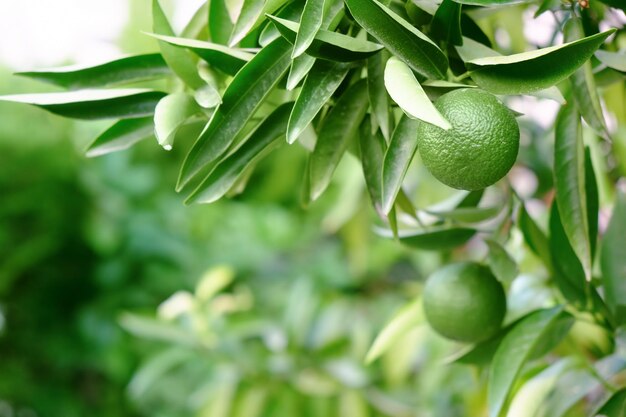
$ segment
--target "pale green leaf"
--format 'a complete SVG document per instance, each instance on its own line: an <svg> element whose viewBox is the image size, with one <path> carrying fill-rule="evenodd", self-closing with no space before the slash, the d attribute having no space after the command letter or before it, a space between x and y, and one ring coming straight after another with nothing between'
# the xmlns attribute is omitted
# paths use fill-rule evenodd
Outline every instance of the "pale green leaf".
<svg viewBox="0 0 626 417"><path fill-rule="evenodd" d="M621 72L626 72L626 52L611 52L603 50L599 50L595 52L596 58L602 63L607 66Z"/></svg>
<svg viewBox="0 0 626 417"><path fill-rule="evenodd" d="M178 130L188 119L197 114L201 113L201 109L193 98L185 93L180 92L168 95L162 98L157 105L155 109L154 122L155 135L159 144L166 150L171 150L175 136Z"/></svg>
<svg viewBox="0 0 626 417"><path fill-rule="evenodd" d="M626 236L626 193L620 190L616 196L616 202L612 216L602 241L602 245L600 262L602 273L602 282L607 303L612 309L616 318L622 323L626 323L626 245L624 245L624 239Z"/></svg>
<svg viewBox="0 0 626 417"><path fill-rule="evenodd" d="M372 113L373 120L380 128L385 139L389 142L391 135L391 125L392 121L390 115L390 105L389 100L384 83L384 69L388 54L385 50L380 53L367 58L367 75L368 95Z"/></svg>
<svg viewBox="0 0 626 417"><path fill-rule="evenodd" d="M399 230L397 236L400 242L410 247L418 249L427 250L440 251L452 249L463 245L473 237L477 230L471 228L457 227L446 227L436 226L425 229L411 230ZM394 234L390 231L382 229L376 229L377 233L388 238L394 237Z"/></svg>
<svg viewBox="0 0 626 417"><path fill-rule="evenodd" d="M321 29L323 18L325 0L307 0L305 4L300 21L300 25L294 44L294 49L292 54L292 58L295 58L303 54L309 47L313 41L317 32Z"/></svg>
<svg viewBox="0 0 626 417"><path fill-rule="evenodd" d="M87 157L94 157L110 153L127 149L139 141L153 135L154 131L153 117L143 117L141 118L125 119L117 122L96 138L89 146L86 152Z"/></svg>

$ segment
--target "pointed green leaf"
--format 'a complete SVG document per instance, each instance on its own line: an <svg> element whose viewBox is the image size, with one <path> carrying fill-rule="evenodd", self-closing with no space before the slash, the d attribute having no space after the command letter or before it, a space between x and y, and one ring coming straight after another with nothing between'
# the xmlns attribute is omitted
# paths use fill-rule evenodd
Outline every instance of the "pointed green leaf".
<svg viewBox="0 0 626 417"><path fill-rule="evenodd" d="M522 233L527 244L530 248L543 262L550 272L553 269L551 252L548 239L545 234L531 217L522 202L519 209L519 214L517 223Z"/></svg>
<svg viewBox="0 0 626 417"><path fill-rule="evenodd" d="M351 86L344 92L335 105L323 121L315 148L309 159L310 191L310 197L313 202L324 192L330 182L333 173L349 143L355 136L368 108L367 91L365 80L361 80Z"/></svg>
<svg viewBox="0 0 626 417"><path fill-rule="evenodd" d="M292 58L295 58L301 55L308 49L322 25L325 0L307 0L305 4L300 20L300 25L294 44L294 48Z"/></svg>
<svg viewBox="0 0 626 417"><path fill-rule="evenodd" d="M367 188L372 202L377 211L380 212L381 204L381 183L383 160L386 147L385 139L379 129L372 134L370 121L367 117L361 126L361 131L359 137L360 151L362 165Z"/></svg>
<svg viewBox="0 0 626 417"><path fill-rule="evenodd" d="M315 63L315 58L309 55L301 55L293 60L289 72L286 86L289 91L293 90L307 75Z"/></svg>
<svg viewBox="0 0 626 417"><path fill-rule="evenodd" d="M493 239L485 239L485 243L488 245L489 251L487 258L487 262L490 268L499 281L507 284L512 282L517 277L518 273L517 265L510 255L502 245Z"/></svg>
<svg viewBox="0 0 626 417"><path fill-rule="evenodd" d="M243 172L269 150L274 148L274 146L284 142L280 140L285 134L288 118L294 103L286 103L279 107L260 123L240 147L219 163L187 199L185 203L210 203L216 201L225 195L237 181Z"/></svg>
<svg viewBox="0 0 626 417"><path fill-rule="evenodd" d="M590 417L597 417L601 416L608 417L626 417L626 388L624 388L615 392L600 406L598 410L593 413Z"/></svg>
<svg viewBox="0 0 626 417"><path fill-rule="evenodd" d="M583 118L595 131L599 135L608 138L609 134L606 126L594 77L592 65L590 61L586 61L582 66L571 75L569 79L572 86L571 93ZM567 22L564 28L564 37L566 41L571 41L579 39L584 36L582 24L578 18L571 18Z"/></svg>
<svg viewBox="0 0 626 417"><path fill-rule="evenodd" d="M162 55L165 61L175 74L186 84L193 89L201 87L204 83L197 72L195 63L192 56L189 52L161 41L159 45ZM153 31L158 34L168 36L173 36L175 35L166 16L161 7L159 0L153 0L152 5Z"/></svg>
<svg viewBox="0 0 626 417"><path fill-rule="evenodd" d="M418 249L427 250L439 251L452 249L461 246L471 239L477 231L471 228L453 227L432 227L427 229L411 230L398 230L398 237L400 242L410 247ZM390 231L384 230L376 230L382 236L391 238L393 235Z"/></svg>
<svg viewBox="0 0 626 417"><path fill-rule="evenodd" d="M389 146L384 157L382 172L382 185L381 192L383 213L388 214L393 207L395 201L409 166L417 149L417 130L418 122L404 115L401 119L393 133Z"/></svg>
<svg viewBox="0 0 626 417"><path fill-rule="evenodd" d="M554 327L559 320L567 317L573 324L573 318L563 311L561 306L549 309L539 310L527 316L514 326L501 342L493 358L489 373L488 388L488 405L490 417L499 417L503 411L511 390L519 375L523 366L533 355L549 336Z"/></svg>
<svg viewBox="0 0 626 417"><path fill-rule="evenodd" d="M384 69L388 54L385 50L380 53L367 58L367 75L368 95L373 119L380 128L385 139L389 142L391 134L391 128L390 105L389 100L384 83Z"/></svg>
<svg viewBox="0 0 626 417"><path fill-rule="evenodd" d="M585 147L585 190L587 209L587 213L589 229L589 237L591 253L591 260L595 259L596 249L598 241L599 213L599 196L598 185L594 167L592 163L590 147Z"/></svg>
<svg viewBox="0 0 626 417"><path fill-rule="evenodd" d="M409 23L386 6L375 0L344 0L354 18L362 27L395 55L420 74L430 78L439 79L445 78L448 62L444 53L439 49L435 43Z"/></svg>
<svg viewBox="0 0 626 417"><path fill-rule="evenodd" d="M384 77L386 90L392 98L408 116L434 125L442 129L447 130L451 128L450 124L439 112L432 103L415 77L409 66L402 61L395 57L391 57L386 64Z"/></svg>
<svg viewBox="0 0 626 417"><path fill-rule="evenodd" d="M461 4L479 6L497 6L506 5L535 2L535 0L453 0L456 2Z"/></svg>
<svg viewBox="0 0 626 417"><path fill-rule="evenodd" d="M321 60L316 62L305 80L304 84L295 104L289 121L289 125L287 131L287 142L291 144L295 142L299 136L311 122L334 93L348 73L349 68L346 64L340 63L334 63Z"/></svg>
<svg viewBox="0 0 626 417"><path fill-rule="evenodd" d="M208 25L211 42L223 45L227 45L233 29L233 24L230 18L226 4L226 0L209 0L209 25Z"/></svg>
<svg viewBox="0 0 626 417"><path fill-rule="evenodd" d="M197 40L152 34L147 34L175 47L186 48L193 52L205 61L211 66L229 75L234 75L248 62L254 57L254 55L239 49L226 47L221 45Z"/></svg>
<svg viewBox="0 0 626 417"><path fill-rule="evenodd" d="M143 139L150 137L154 131L154 126L152 117L144 117L142 118L126 119L118 121L99 136L95 140L87 149L86 154L89 157L95 157L126 149Z"/></svg>
<svg viewBox="0 0 626 417"><path fill-rule="evenodd" d="M626 72L626 53L622 52L611 52L603 50L599 50L595 52L596 58L602 63L607 66L621 72Z"/></svg>
<svg viewBox="0 0 626 417"><path fill-rule="evenodd" d="M154 120L155 135L159 144L166 150L171 150L176 133L181 126L191 117L202 112L193 97L181 92L168 95L162 98L157 105L155 109Z"/></svg>
<svg viewBox="0 0 626 417"><path fill-rule="evenodd" d="M616 196L616 202L612 216L602 241L602 246L600 262L602 274L602 282L607 303L613 311L616 318L621 319L621 324L626 323L626 245L624 245L624 240L626 236L626 193L620 190Z"/></svg>
<svg viewBox="0 0 626 417"><path fill-rule="evenodd" d="M580 116L573 104L569 104L562 107L557 117L555 129L555 144L554 177L556 193L556 198L562 223L569 241L584 269L587 280L591 280L591 247L589 239L589 229L585 188L585 157Z"/></svg>
<svg viewBox="0 0 626 417"><path fill-rule="evenodd" d="M474 59L465 63L473 79L479 87L496 94L521 94L536 91L550 87L568 77L577 69L585 63L602 44L607 37L614 33L616 29L612 29L570 43L507 56L494 56Z"/></svg>
<svg viewBox="0 0 626 417"><path fill-rule="evenodd" d="M380 51L384 46L371 42L355 38L338 33L325 30L319 30L314 39L306 51L306 54L319 58L336 61L347 62L364 59ZM299 24L288 20L269 15L267 16L273 21L283 37L293 44L299 29Z"/></svg>
<svg viewBox="0 0 626 417"><path fill-rule="evenodd" d="M257 21L262 16L265 0L244 0L239 16L233 28L233 30L229 40L229 46L233 46L240 42L252 29Z"/></svg>
<svg viewBox="0 0 626 417"><path fill-rule="evenodd" d="M181 32L181 37L194 38L200 37L208 35L209 6L210 1L206 0L200 5L198 7Z"/></svg>
<svg viewBox="0 0 626 417"><path fill-rule="evenodd" d="M437 211L425 210L430 214L442 218L464 223L478 223L494 217L503 209L499 206L492 206L490 207L468 207L456 208L452 210L442 211Z"/></svg>
<svg viewBox="0 0 626 417"><path fill-rule="evenodd" d="M16 75L24 76L57 85L69 89L83 89L115 85L161 77L172 73L160 54L144 54L131 56L111 61L96 66L71 66L16 73Z"/></svg>
<svg viewBox="0 0 626 417"><path fill-rule="evenodd" d="M404 307L396 313L392 319L387 323L383 329L377 336L367 354L365 360L365 364L370 364L388 351L390 347L410 331L424 322L424 317L421 299L417 299Z"/></svg>
<svg viewBox="0 0 626 417"><path fill-rule="evenodd" d="M436 12L431 23L431 31L434 36L443 41L455 45L462 45L463 41L461 31L461 1L457 0L443 0Z"/></svg>
<svg viewBox="0 0 626 417"><path fill-rule="evenodd" d="M183 186L206 165L220 157L228 148L270 92L286 72L291 61L290 57L291 47L285 40L279 38L263 49L249 62L240 70L225 91L220 107L216 110L208 124L188 154L181 169L178 185L178 190Z"/></svg>
<svg viewBox="0 0 626 417"><path fill-rule="evenodd" d="M133 118L153 115L155 106L166 93L144 89L118 89L116 90L84 90L68 92L12 95L0 96L0 101L7 101L23 103L34 105L56 114L66 117L89 120L113 118Z"/></svg>

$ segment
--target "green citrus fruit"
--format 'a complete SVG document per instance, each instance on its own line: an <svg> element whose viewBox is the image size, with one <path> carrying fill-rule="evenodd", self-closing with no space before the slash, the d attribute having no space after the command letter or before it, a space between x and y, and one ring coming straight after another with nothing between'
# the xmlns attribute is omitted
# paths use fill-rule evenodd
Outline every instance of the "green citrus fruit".
<svg viewBox="0 0 626 417"><path fill-rule="evenodd" d="M435 106L453 127L447 131L425 122L419 122L417 141L419 152L426 167L439 181L453 188L468 190L479 190L495 183L507 174L516 160L519 146L519 128L514 114L492 94L476 88L454 90L443 95L435 102Z"/></svg>
<svg viewBox="0 0 626 417"><path fill-rule="evenodd" d="M428 322L435 331L446 338L468 343L475 343L489 338L495 334L500 328L506 312L506 297L503 287L488 268L476 263L462 262L447 265L433 273L428 279L423 291L423 305L425 316Z"/></svg>

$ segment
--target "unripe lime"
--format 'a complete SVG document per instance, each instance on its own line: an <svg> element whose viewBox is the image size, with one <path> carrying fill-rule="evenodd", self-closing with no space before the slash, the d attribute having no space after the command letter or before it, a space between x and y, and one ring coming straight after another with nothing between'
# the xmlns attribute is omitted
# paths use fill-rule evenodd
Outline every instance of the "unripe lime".
<svg viewBox="0 0 626 417"><path fill-rule="evenodd" d="M479 190L495 183L507 174L515 162L519 146L519 128L514 114L492 94L476 88L454 90L443 95L435 102L435 106L453 127L447 131L426 122L419 122L417 139L419 152L426 167L439 181L453 188L468 190Z"/></svg>

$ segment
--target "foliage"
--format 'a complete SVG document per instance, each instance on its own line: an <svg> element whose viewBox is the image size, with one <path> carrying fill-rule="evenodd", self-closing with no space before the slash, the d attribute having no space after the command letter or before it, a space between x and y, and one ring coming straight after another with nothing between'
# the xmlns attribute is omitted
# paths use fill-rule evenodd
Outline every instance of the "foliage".
<svg viewBox="0 0 626 417"><path fill-rule="evenodd" d="M184 156L176 187L190 203L208 203L261 190L270 197L327 210L333 231L356 215L366 194L376 214L376 231L416 250L438 250L441 262L485 257L495 276L507 286L509 306L505 327L492 338L461 350L438 339L408 343L409 334L420 340L422 325L406 316L414 310L414 300L380 335L367 359L390 361L367 368L362 362L374 329L367 309L378 302L360 294L350 297L315 288L312 276L276 289L254 273L252 279L233 278L220 269L190 291L177 293L160 307L158 318L124 314L120 322L134 334L163 341L167 345L136 374L129 389L140 407L164 409L163 415L230 415L230 410L241 415L289 415L316 396L310 415L408 415L423 408L435 415L487 415L584 416L594 410L620 416L624 382L625 268L623 252L625 151L624 70L624 27L615 28L624 9L619 1L544 2L495 0L425 0L380 2L376 0L246 0L238 4L217 0L205 3L177 37L158 0L153 0L153 36L161 53L132 56L91 68L32 71L22 74L76 91L2 96L4 100L30 103L60 115L82 119L120 119L94 141L88 152L94 156L126 148L154 134L163 148ZM417 157L416 120L445 127L448 123L430 102L449 90L474 86L501 96L509 104L528 96L551 100L560 106L554 129L545 129L530 119L519 117L523 138L517 165L508 180L484 191L457 193L432 180ZM551 14L557 22L550 45L528 45L522 35L521 13ZM454 364L437 374L444 379L433 382L410 354L440 342L444 352L455 351ZM462 364L474 364L487 376L470 398L448 378L468 381ZM252 310L253 299L262 311L281 311L285 318L272 321ZM443 407L432 391L423 390L425 382L446 390ZM272 195L271 186L259 187L266 175L286 192ZM219 223L234 218L223 211L209 227L219 236ZM356 246L365 232L347 237ZM320 317L292 322L300 314ZM238 269L242 267L234 257L228 262ZM146 85L145 79L169 80ZM303 233L294 220L292 233ZM166 247L157 257L178 249ZM553 40L563 33L565 44ZM355 224L368 229L368 220ZM312 256L311 265L324 264Z"/></svg>

